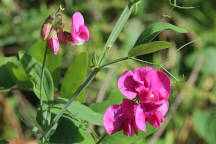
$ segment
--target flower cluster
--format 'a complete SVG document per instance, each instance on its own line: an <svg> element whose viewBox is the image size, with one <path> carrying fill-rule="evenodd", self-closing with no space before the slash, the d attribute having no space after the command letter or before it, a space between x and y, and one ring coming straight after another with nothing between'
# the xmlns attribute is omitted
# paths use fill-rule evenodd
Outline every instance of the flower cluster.
<svg viewBox="0 0 216 144"><path fill-rule="evenodd" d="M150 67L140 67L132 71L127 71L123 73L120 77L118 81L118 87L122 94L130 99L123 99L122 104L118 105L113 105L108 108L104 114L103 120L104 126L108 134L112 134L118 131L123 130L126 136L130 136L134 134L138 134L138 129L139 129L145 132L146 130L146 124L147 120L153 126L158 128L163 121L166 114L168 110L169 105L168 100L171 89L171 83L169 78L166 73L154 69Z"/></svg>
<svg viewBox="0 0 216 144"><path fill-rule="evenodd" d="M68 40L69 41L70 41L73 46L78 45L80 45L89 40L89 32L87 26L85 26L84 21L84 19L81 13L79 12L75 12L72 17L72 19L71 32L63 31L64 27L64 24L63 19L61 15L57 15L61 17L61 22L56 24L56 26L53 25L53 23L55 23L56 16L56 12L50 17L49 17L43 25L42 30L42 39L44 40L48 39L48 46L53 53L56 54L58 53L59 49L59 40L62 45L66 45Z"/></svg>

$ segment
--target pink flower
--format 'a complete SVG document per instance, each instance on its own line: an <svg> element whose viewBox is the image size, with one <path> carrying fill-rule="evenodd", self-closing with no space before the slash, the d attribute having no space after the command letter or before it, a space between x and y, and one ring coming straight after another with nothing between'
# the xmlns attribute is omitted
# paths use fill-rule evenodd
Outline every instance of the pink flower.
<svg viewBox="0 0 216 144"><path fill-rule="evenodd" d="M149 122L152 125L157 128L160 127L160 123L163 122L164 118L165 115L167 114L169 105L168 101L167 101L160 106L156 108L149 107L148 105L143 104L139 104L137 108L137 111L142 111L145 115L146 119L145 120Z"/></svg>
<svg viewBox="0 0 216 144"><path fill-rule="evenodd" d="M80 45L89 40L89 33L88 29L84 24L84 19L81 13L79 12L75 12L77 13L74 13L72 17L72 21L71 32L72 40L71 42L73 46L78 45Z"/></svg>
<svg viewBox="0 0 216 144"><path fill-rule="evenodd" d="M48 46L53 53L56 54L58 53L59 49L59 42L57 36L56 30L54 30L50 33L52 33L48 40Z"/></svg>
<svg viewBox="0 0 216 144"><path fill-rule="evenodd" d="M42 33L41 31L42 37L42 39L45 40L47 39L51 30L52 26L52 24L50 23L45 23L44 25L43 23L42 29Z"/></svg>
<svg viewBox="0 0 216 144"><path fill-rule="evenodd" d="M66 45L67 44L67 40L63 31L64 30L58 30L57 32L58 38L61 44Z"/></svg>
<svg viewBox="0 0 216 144"><path fill-rule="evenodd" d="M130 136L134 134L134 132L137 136L138 132L138 128L139 128L144 131L145 131L145 116L143 112L137 111L137 106L139 105L134 102L134 101L126 99L123 99L123 103L119 105L113 105L108 108L104 114L103 120L104 126L108 134L112 134L118 131L123 130L125 134L125 135Z"/></svg>
<svg viewBox="0 0 216 144"><path fill-rule="evenodd" d="M171 85L170 80L166 73L154 69L150 67L141 67L136 69L133 71L127 71L121 75L118 81L118 86L120 90L124 95L130 99L136 99L137 103L131 100L124 99L122 104L118 105L113 105L108 108L104 114L103 120L104 126L108 134L112 134L118 131L123 130L126 136L130 136L134 134L132 133L138 134L138 128L145 132L146 130L146 123L147 121L152 125L157 128L159 127L162 121L163 123L164 117L167 113L169 106L168 100L171 89Z"/></svg>
<svg viewBox="0 0 216 144"><path fill-rule="evenodd" d="M133 71L127 71L123 73L120 77L118 81L118 87L120 90L122 94L123 94L130 99L138 98L139 101L147 106L153 108L151 109L156 108L160 106L166 102L168 100L171 89L171 85L170 80L167 74L161 71L156 70L150 67L141 67L137 68Z"/></svg>

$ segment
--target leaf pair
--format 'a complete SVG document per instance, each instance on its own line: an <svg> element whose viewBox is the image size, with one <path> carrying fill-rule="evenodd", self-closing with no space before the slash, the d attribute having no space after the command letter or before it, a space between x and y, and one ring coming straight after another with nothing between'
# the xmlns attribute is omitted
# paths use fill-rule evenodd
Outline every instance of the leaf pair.
<svg viewBox="0 0 216 144"><path fill-rule="evenodd" d="M168 48L171 46L171 43L163 41L157 41L151 42L159 33L163 31L169 29L180 33L184 33L188 32L184 29L173 25L168 23L159 22L151 24L143 33L142 33L138 39L135 44L135 47L131 49L128 53L129 58L130 57L144 55L156 52L156 51Z"/></svg>

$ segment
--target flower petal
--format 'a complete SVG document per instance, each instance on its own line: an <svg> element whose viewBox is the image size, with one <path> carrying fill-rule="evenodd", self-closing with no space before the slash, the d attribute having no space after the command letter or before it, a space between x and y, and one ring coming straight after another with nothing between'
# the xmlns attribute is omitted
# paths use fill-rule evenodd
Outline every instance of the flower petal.
<svg viewBox="0 0 216 144"><path fill-rule="evenodd" d="M118 81L118 87L122 94L131 99L136 98L137 94L136 90L135 89L136 84L137 86L137 81L136 83L133 79L133 72L131 71L127 71L123 73L120 77Z"/></svg>
<svg viewBox="0 0 216 144"><path fill-rule="evenodd" d="M116 132L121 130L122 129L123 119L123 114L121 108L121 106L119 105L113 105L109 107L104 114L103 119L104 126L108 134L112 134Z"/></svg>
<svg viewBox="0 0 216 144"><path fill-rule="evenodd" d="M84 19L81 13L79 12L75 12L72 17L72 24L71 29L72 35L79 31L80 26L84 25Z"/></svg>
<svg viewBox="0 0 216 144"><path fill-rule="evenodd" d="M153 112L155 113L150 113L150 114L147 119L147 120L149 123L157 128L160 127L160 123L163 122L164 118L163 120L163 115L159 112Z"/></svg>
<svg viewBox="0 0 216 144"><path fill-rule="evenodd" d="M146 130L146 119L145 121L146 117L144 111L144 109L143 109L141 104L140 103L137 107L135 117L136 124L138 127L140 129L145 132Z"/></svg>
<svg viewBox="0 0 216 144"><path fill-rule="evenodd" d="M147 87L152 90L153 97L154 96L155 96L154 98L158 99L157 101L165 99L168 100L171 89L171 83L169 78L167 74L162 71L159 71L154 69L150 67L139 67L141 68L136 68L134 71L134 80L138 81L139 82L143 82L143 84L146 88ZM151 97L151 94L150 95Z"/></svg>

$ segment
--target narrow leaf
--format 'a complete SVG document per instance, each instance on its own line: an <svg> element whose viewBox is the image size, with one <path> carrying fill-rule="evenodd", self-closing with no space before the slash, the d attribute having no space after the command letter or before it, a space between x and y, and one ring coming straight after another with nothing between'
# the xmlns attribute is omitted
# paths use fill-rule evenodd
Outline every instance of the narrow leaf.
<svg viewBox="0 0 216 144"><path fill-rule="evenodd" d="M18 53L20 60L21 63L27 75L31 81L33 85L33 90L37 97L40 98L40 80L42 65L32 57L31 56L27 54L22 51ZM44 101L49 101L53 100L54 94L54 86L52 78L50 73L45 67L44 78L42 85L42 97Z"/></svg>
<svg viewBox="0 0 216 144"><path fill-rule="evenodd" d="M137 46L131 49L128 54L129 57L136 56L144 55L146 54L153 53L157 51L171 47L171 43L163 41L155 41L153 42L147 43L140 45Z"/></svg>
<svg viewBox="0 0 216 144"><path fill-rule="evenodd" d="M72 62L65 75L63 81L61 89L61 97L67 98L71 98L73 94L82 83L85 80L88 66L88 56L87 52L83 52L77 56ZM80 100L78 101L83 102L85 101L85 94L84 92L79 95L76 100Z"/></svg>
<svg viewBox="0 0 216 144"><path fill-rule="evenodd" d="M146 28L144 32L141 34L136 43L135 46L145 43L152 41L159 33L165 30L168 30L169 29L179 33L187 33L187 30L184 29L180 27L173 25L169 23L159 22L157 22L150 25L150 26Z"/></svg>

